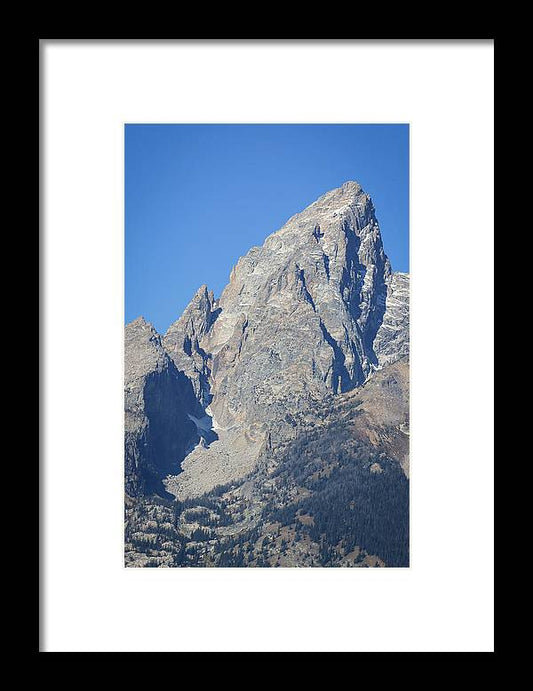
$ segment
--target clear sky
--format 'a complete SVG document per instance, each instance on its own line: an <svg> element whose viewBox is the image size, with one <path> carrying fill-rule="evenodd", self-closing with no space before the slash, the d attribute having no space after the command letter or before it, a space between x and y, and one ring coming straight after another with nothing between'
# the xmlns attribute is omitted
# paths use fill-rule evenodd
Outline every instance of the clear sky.
<svg viewBox="0 0 533 691"><path fill-rule="evenodd" d="M239 258L255 245L261 245L266 237L323 194L349 180L356 180L373 199L385 249L394 270L408 271L409 237L409 125L134 125L125 126L125 322L142 315L162 334L180 315L198 288L205 283L218 297L229 279L230 270Z"/></svg>

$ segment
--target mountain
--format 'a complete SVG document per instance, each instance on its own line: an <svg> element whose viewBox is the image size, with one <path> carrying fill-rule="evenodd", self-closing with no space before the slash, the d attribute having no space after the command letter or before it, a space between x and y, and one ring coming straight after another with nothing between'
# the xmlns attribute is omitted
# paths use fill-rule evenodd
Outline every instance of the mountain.
<svg viewBox="0 0 533 691"><path fill-rule="evenodd" d="M201 409L190 380L183 372L178 369L162 345L161 338L150 323L140 317L126 326L125 331L125 492L132 497L154 492L165 494L161 479L170 472L179 472L177 460L184 456L188 447L198 441L197 428L188 415L194 413L201 414Z"/></svg>
<svg viewBox="0 0 533 691"><path fill-rule="evenodd" d="M213 293L208 291L207 286L203 285L199 289L179 319L170 326L163 338L163 345L173 360L177 368L184 372L191 381L198 401L205 407L209 404L209 381L210 371L208 354L200 347L200 343L209 331L216 318L217 312L214 307L214 298Z"/></svg>
<svg viewBox="0 0 533 691"><path fill-rule="evenodd" d="M126 327L126 491L128 495L127 558L128 565L277 565L262 552L250 558L250 530L262 535L265 526L277 524L277 530L285 529L284 552L303 528L309 544L303 557L301 543L286 565L352 565L405 565L408 516L408 384L409 276L394 272L385 253L373 202L357 182L348 182L319 198L238 261L218 301L204 284L181 315L161 338L145 320L136 320ZM318 534L314 528L332 509L321 501L345 502L345 483L353 485L350 502L362 507L342 519L354 529L332 545L327 529ZM142 530L146 510L159 516L155 524L170 524L174 548L156 549ZM395 521L396 528L388 527L392 547L377 528L370 538L366 520L373 510L373 520ZM295 514L295 507L312 507L311 514ZM363 539L351 544L365 524ZM348 545L359 561L346 557ZM235 544L227 547L227 533ZM191 515L204 521L189 522Z"/></svg>
<svg viewBox="0 0 533 691"><path fill-rule="evenodd" d="M345 183L342 187L323 196L302 212L294 216L279 230L268 237L262 247L254 247L236 265L218 303L220 312L206 339L206 346L213 356L213 411L223 425L245 418L260 417L266 406L276 405L279 411L288 404L295 405L310 392L320 395L330 391L340 393L361 384L378 363L373 342L384 313L387 285L391 275L390 264L384 252L372 202L357 183Z"/></svg>
<svg viewBox="0 0 533 691"><path fill-rule="evenodd" d="M377 356L379 365L383 366L409 354L409 275L401 272L394 272L387 284L387 294L385 299L386 309L375 337L373 346Z"/></svg>

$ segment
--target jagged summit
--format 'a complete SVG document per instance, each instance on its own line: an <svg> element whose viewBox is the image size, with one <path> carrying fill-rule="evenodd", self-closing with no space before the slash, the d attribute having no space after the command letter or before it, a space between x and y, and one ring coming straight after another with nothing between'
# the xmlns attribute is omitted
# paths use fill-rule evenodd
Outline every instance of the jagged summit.
<svg viewBox="0 0 533 691"><path fill-rule="evenodd" d="M212 315L215 301L213 292L208 290L207 285L204 284L199 288L181 316L168 328L165 337L168 337L179 332L187 336L191 339L196 338L201 339L211 326Z"/></svg>
<svg viewBox="0 0 533 691"><path fill-rule="evenodd" d="M128 329L137 329L154 328L152 324L142 315L137 317L127 324L125 328Z"/></svg>
<svg viewBox="0 0 533 691"><path fill-rule="evenodd" d="M145 376L146 372L165 368L168 355L162 346L160 336L151 323L141 316L127 324L125 328L125 368L126 380L130 382Z"/></svg>
<svg viewBox="0 0 533 691"><path fill-rule="evenodd" d="M321 196L307 207L290 218L282 228L271 234L267 240L281 233L288 234L304 230L308 220L314 218L317 223L322 219L326 223L332 219L341 216L347 216L353 219L358 218L361 222L374 211L373 205L370 196L365 193L359 183L349 180L339 187L331 190Z"/></svg>
<svg viewBox="0 0 533 691"><path fill-rule="evenodd" d="M213 408L223 420L240 417L244 409L282 404L309 392L345 391L363 382L379 362L372 345L383 317L391 268L383 249L380 231L371 200L358 183L350 181L324 195L301 212L290 218L282 228L267 237L262 247L254 247L238 261L218 302L220 313L207 335L204 348L213 354Z"/></svg>
<svg viewBox="0 0 533 691"><path fill-rule="evenodd" d="M360 194L365 194L363 189L359 182L351 180L348 180L338 187L331 190L322 195L316 200L315 204L322 204L327 201L341 200L349 203L350 200L355 200Z"/></svg>
<svg viewBox="0 0 533 691"><path fill-rule="evenodd" d="M202 406L208 406L210 401L208 380L210 375L208 356L200 344L208 332L216 318L215 302L213 292L204 284L197 291L180 318L167 329L163 339L163 343L178 369L186 373L192 383L197 396Z"/></svg>
<svg viewBox="0 0 533 691"><path fill-rule="evenodd" d="M326 192L320 196L305 209L308 209L328 203L333 203L336 201L341 201L347 203L354 200L361 194L365 194L361 184L356 181L350 180L345 182L341 185Z"/></svg>

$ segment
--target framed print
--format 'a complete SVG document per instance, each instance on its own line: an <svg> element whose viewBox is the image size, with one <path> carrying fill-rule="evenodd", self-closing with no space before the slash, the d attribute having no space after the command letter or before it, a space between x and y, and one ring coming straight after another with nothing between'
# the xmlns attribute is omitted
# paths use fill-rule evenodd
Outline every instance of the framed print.
<svg viewBox="0 0 533 691"><path fill-rule="evenodd" d="M493 648L493 227L494 41L224 40L75 41L43 39L40 43L41 76L43 292L42 581L42 652L329 652L491 652Z"/></svg>

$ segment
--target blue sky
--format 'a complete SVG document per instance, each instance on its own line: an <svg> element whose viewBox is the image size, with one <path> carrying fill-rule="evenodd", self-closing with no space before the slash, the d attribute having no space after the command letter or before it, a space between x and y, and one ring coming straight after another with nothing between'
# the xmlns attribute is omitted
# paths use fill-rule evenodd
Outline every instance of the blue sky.
<svg viewBox="0 0 533 691"><path fill-rule="evenodd" d="M322 194L348 180L356 180L373 199L386 251L394 270L408 271L409 239L409 125L133 125L125 125L125 322L142 315L162 334L180 315L198 288L205 282L217 298L228 281L231 268L253 245L261 245L267 236L282 226L289 217L306 207Z"/></svg>

